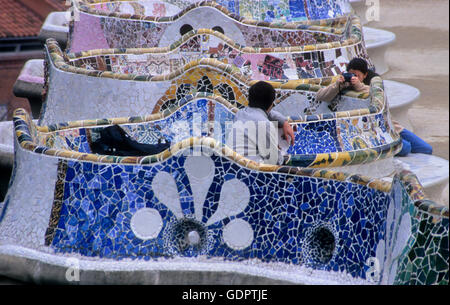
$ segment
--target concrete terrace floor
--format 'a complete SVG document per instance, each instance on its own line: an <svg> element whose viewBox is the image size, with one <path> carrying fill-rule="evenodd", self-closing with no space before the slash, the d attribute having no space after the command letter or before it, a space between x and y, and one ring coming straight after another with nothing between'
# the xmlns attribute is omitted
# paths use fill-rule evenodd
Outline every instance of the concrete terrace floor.
<svg viewBox="0 0 450 305"><path fill-rule="evenodd" d="M414 102L409 111L409 117L415 133L433 146L433 155L449 160L449 0L380 0L380 6L379 21L371 21L366 26L386 30L396 34L396 40L388 49L386 53L386 61L391 69L385 74L381 76L386 79L402 82L418 88L421 93L420 98ZM442 203L448 206L448 186L443 195Z"/></svg>
<svg viewBox="0 0 450 305"><path fill-rule="evenodd" d="M370 22L367 26L390 31L396 34L396 41L389 48L386 54L386 59L391 69L381 77L385 79L393 80L408 84L419 89L421 93L420 98L415 101L409 112L411 123L415 133L432 145L435 155L449 160L449 0L380 0L380 20ZM0 285L15 285L23 283L0 276ZM444 196L444 202L448 207L448 187Z"/></svg>

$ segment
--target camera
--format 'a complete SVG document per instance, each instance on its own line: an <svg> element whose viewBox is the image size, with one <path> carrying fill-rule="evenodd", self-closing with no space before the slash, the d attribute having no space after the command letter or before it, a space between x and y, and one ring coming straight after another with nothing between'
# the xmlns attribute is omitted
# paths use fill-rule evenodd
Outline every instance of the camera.
<svg viewBox="0 0 450 305"><path fill-rule="evenodd" d="M346 72L346 73L341 74L344 76L345 82L351 82L351 78L356 75L353 73Z"/></svg>

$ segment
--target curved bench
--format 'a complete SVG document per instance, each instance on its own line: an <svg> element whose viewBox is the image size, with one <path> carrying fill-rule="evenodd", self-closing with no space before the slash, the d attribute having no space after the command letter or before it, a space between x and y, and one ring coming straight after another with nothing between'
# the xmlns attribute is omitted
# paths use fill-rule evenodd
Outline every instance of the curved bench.
<svg viewBox="0 0 450 305"><path fill-rule="evenodd" d="M27 98L30 104L32 112L34 117L39 117L40 111L42 105L43 99L43 92L45 80L44 66L45 64L43 59L31 59L26 62L23 67L13 87L13 92L16 97Z"/></svg>
<svg viewBox="0 0 450 305"><path fill-rule="evenodd" d="M222 33L208 29L198 29L185 34L182 39L174 42L171 46L166 48L118 49L101 49L67 54L68 64L84 69L106 71L111 71L116 73L146 75L158 75L169 74L192 61L204 58L213 58L230 65L234 68L239 70L249 78L257 80L285 81L295 79L318 78L331 77L341 73L346 70L345 64L356 56L367 57L361 50L364 45L362 40L337 48L324 48L317 46L299 46L284 48L258 48L240 45Z"/></svg>
<svg viewBox="0 0 450 305"><path fill-rule="evenodd" d="M317 105L314 104L314 92L320 88L320 84L330 83L331 79L312 79L310 80L298 80L293 82L273 83L279 94L279 101L292 101L296 100L296 94L301 96L297 96L306 102L301 105L291 105L286 108L285 102L277 104L285 110L285 114L291 116L292 119L306 122L323 121L329 120L337 117L341 119L353 117L360 119L364 116L371 115L381 115L384 104L384 99L381 78L378 85L373 87L374 95L363 107L352 107L340 110L342 112L330 113L322 113L314 109ZM75 107L73 111L68 111L73 120L83 118L79 112L80 110L85 109L90 110L89 113L84 114L84 118L95 117L104 117L109 115L105 111L104 107L100 107L102 112L98 115L91 115L92 103L96 106L107 103L103 94L99 94L98 85L93 92L96 96L102 98L98 102L84 98L79 98L73 99L73 92L69 93L72 99L60 95L67 80L72 84L76 84L76 77L86 77L86 83L92 83L94 79L98 76L99 85L102 80L113 80L117 85L111 87L116 87L120 84L130 86L130 83L124 81L128 78L131 81L136 80L136 85L147 79L141 78L131 75L123 75L99 71L85 70L68 65L63 61L56 60L55 64L69 72L66 78L63 77L65 73L59 70L58 74L53 76L57 81L62 82L62 87L58 89L54 82L50 87L51 93L53 89L58 94L53 97L54 102L64 102L69 104L64 106L67 111L68 106ZM246 101L244 94L238 93L248 87L252 82L244 78L237 73L232 72L231 77L227 77L228 80L234 77L235 82L229 84L234 91L235 101L236 105L245 105ZM190 93L186 91L183 96L178 97L178 92L175 100L171 103L169 100L174 99L178 84L174 89L170 89L172 97L163 98L164 103L159 103L155 106L156 112L164 110L177 105L182 101L182 97ZM225 71L231 72L225 65L221 66L212 66L213 60L207 60L209 67L209 73L211 74L213 69L220 68L216 70L221 73ZM348 98L351 103L353 98L358 103L363 102L369 96L361 97L358 94L352 97L349 91L348 96L344 96L343 102ZM55 117L48 116L51 120L50 123L55 123L63 121L60 113ZM122 116L126 115L132 111L129 106L129 103L122 101L128 112L113 116ZM151 108L148 99L143 107L148 111L141 111L137 113L149 113ZM42 112L46 115L63 105L55 104L47 111ZM52 52L50 57L54 60L58 57L62 58L62 56ZM127 97L131 99L130 93L133 91L127 90ZM216 79L217 76L208 74L211 79ZM315 158L311 158L308 163L315 162ZM80 104L85 104L88 106L79 108ZM85 94L87 90L80 90L79 92ZM50 78L52 76L53 67L50 70ZM219 89L215 94L223 94ZM73 100L74 104L68 103L68 100ZM149 89L149 85L145 85L145 90ZM114 110L109 107L108 113ZM154 96L156 91L150 90ZM84 75L78 75L81 71ZM186 82L182 80L182 85ZM303 108L308 110L306 113ZM160 83L158 87L162 87ZM345 106L344 102L341 106Z"/></svg>
<svg viewBox="0 0 450 305"><path fill-rule="evenodd" d="M323 20L309 20L297 22L268 22L245 18L241 16L232 14L224 7L213 1L200 1L192 4L174 15L161 17L148 15L143 7L137 9L135 4L133 14L128 13L111 11L101 3L88 4L78 3L74 7L79 20L73 22L69 34L69 44L68 49L72 52L85 51L93 49L118 48L166 47L189 31L201 28L220 28L220 31L236 42L242 45L265 48L270 47L283 47L329 43L343 43L353 34L353 30L345 25L350 17L346 16ZM94 8L96 4L100 8ZM127 31L122 30L127 27ZM346 30L351 30L350 34Z"/></svg>
<svg viewBox="0 0 450 305"><path fill-rule="evenodd" d="M65 121L109 116L114 117L132 116L144 113L157 112L171 104L178 102L183 95L190 94L192 90L211 92L223 96L231 102L245 106L247 102L246 96L248 88L255 81L238 68L230 64L226 64L213 58L202 58L190 61L186 64L180 66L174 62L178 68L169 74L157 74L142 73L128 74L122 71L114 72L104 68L98 70L94 68L101 65L95 63L97 54L99 58L108 53L115 57L129 53L136 53L136 59L141 60L140 55L144 55L146 49L104 50L96 50L85 53L92 58L83 63L81 58L81 67L77 67L71 64L70 60L63 54L56 41L49 39L46 48L46 54L48 74L45 99L40 123L49 124ZM300 90L310 90L315 91L331 83L336 77L327 77L323 78L296 79L271 82L283 99L294 92ZM375 112L381 110L384 104L384 96L372 100ZM68 82L77 89L68 94L64 91ZM104 57L102 66L111 66L111 58ZM363 97L354 92L350 96L358 98L368 98L367 94ZM104 104L109 104L107 115L105 113ZM167 49L152 49L164 53ZM121 96L127 96L127 102L123 101ZM186 34L184 39L188 40L191 34ZM130 108L130 103L136 106ZM80 107L83 103L87 107Z"/></svg>
<svg viewBox="0 0 450 305"><path fill-rule="evenodd" d="M7 167L12 167L14 160L14 126L12 121L0 121L0 165Z"/></svg>
<svg viewBox="0 0 450 305"><path fill-rule="evenodd" d="M395 160L401 164L406 169L415 173L420 183L421 183L428 198L438 203L443 204L442 199L444 188L449 184L449 161L434 155L414 153L404 157L396 157Z"/></svg>
<svg viewBox="0 0 450 305"><path fill-rule="evenodd" d="M65 12L52 12L48 15L43 24L40 30L38 37L41 41L45 42L48 38L52 38L56 40L60 44L64 47L67 45L68 35L69 31L69 27L70 11Z"/></svg>
<svg viewBox="0 0 450 305"><path fill-rule="evenodd" d="M296 5L289 6L290 14L286 15L286 8L275 8L275 10L267 4L261 3L256 11L254 6L248 0L248 7L237 5L234 1L232 2L218 0L217 3L227 8L232 14L241 15L241 14L247 18L257 20L269 22L277 21L284 22L289 22L303 20L307 18L318 19L326 19L330 18L329 14L330 10L326 7L322 7L312 14L303 14ZM48 15L42 26L38 37L43 41L45 41L49 38L54 38L63 46L67 45L69 30L70 32L69 25L71 11L65 12L53 12ZM344 3L342 8L338 9L342 11L342 16L350 12ZM331 10L335 13L332 17L339 17L335 10ZM166 1L160 1L163 6ZM263 20L259 19L264 16Z"/></svg>
<svg viewBox="0 0 450 305"><path fill-rule="evenodd" d="M394 43L396 39L396 35L394 33L384 30L367 27L363 27L363 31L366 48L369 55L376 69L376 72L381 75L387 72L389 69L385 59L385 54L389 46Z"/></svg>
<svg viewBox="0 0 450 305"><path fill-rule="evenodd" d="M350 171L357 165L362 169L363 165L377 162L389 159L400 149L401 142L399 136L392 131L386 111L371 113L365 109L310 115L305 115L299 105L301 99L306 104L309 99L308 92L300 92L290 98L298 103L294 105L289 104L281 109L285 101L279 103L273 108L288 116L290 124L295 127L295 144L287 148L285 165L313 168L342 167ZM187 95L178 104L147 116L140 116L125 118L86 120L53 124L46 127L33 127L44 133L50 143L62 143L63 147L68 143L78 142L75 147L83 147L87 151L91 139L97 138L99 130L106 124L128 124L123 127L135 140L150 144L159 138L164 137L172 143L176 143L192 136L206 136L213 137L218 141L225 143L228 135L230 125L233 121L238 108L222 97L207 93L200 92L193 95ZM74 128L78 129L80 134L86 134L82 141L73 139L65 130ZM384 176L392 173L392 165L384 169ZM352 102L343 99L342 103ZM59 136L65 139L57 141ZM377 88L375 83L372 88ZM295 113L300 111L301 115Z"/></svg>
<svg viewBox="0 0 450 305"><path fill-rule="evenodd" d="M448 248L443 241L448 236L448 209L437 207L435 203L424 200L422 189L415 176L406 171L397 174L391 183L358 175L351 175L324 170L312 170L256 163L237 154L211 138L190 138L176 144L161 154L142 157L101 156L56 148L44 132L37 131L23 110L17 110L14 117L17 164L14 168L12 182L5 200L0 206L0 271L13 278L25 275L35 281L68 282L67 267L76 261L81 283L106 283L106 277L93 278L102 271L109 276L110 283L137 283L134 275L146 277L146 283L185 283L189 270L202 285L207 281L224 284L230 280L223 273L231 273L243 281L257 282L256 276L269 283L334 283L385 284L409 284L419 277L430 284L445 283L448 267L441 270L441 262L427 259L429 265L424 266L411 259L411 254L421 251L428 257L441 256L445 263L448 258ZM378 277L367 272L374 260L379 264ZM197 158L189 152L196 147L205 153ZM76 131L70 128L65 131L67 135L76 136ZM174 262L168 273L164 262ZM24 266L43 267L32 270ZM415 243L416 238L427 242ZM427 233L421 227L425 222Z"/></svg>
<svg viewBox="0 0 450 305"><path fill-rule="evenodd" d="M27 61L26 61L14 85L13 90L15 96L29 98L27 97L36 98L42 98L42 92L45 80L44 71L44 59L32 59Z"/></svg>
<svg viewBox="0 0 450 305"><path fill-rule="evenodd" d="M420 96L420 91L416 88L407 84L401 83L396 81L388 80L383 80L384 84L385 92L388 98L389 108L393 118L406 128L412 131L414 130L412 125L409 119L408 112L412 105Z"/></svg>
<svg viewBox="0 0 450 305"><path fill-rule="evenodd" d="M202 5L207 4L225 8L229 14L249 20L253 20L269 22L287 22L311 20L321 20L333 18L341 16L349 12L348 8L345 1L333 0L327 0L317 4L312 1L300 1L285 3L289 1L258 1L256 4L254 0L218 0L212 1L196 0L180 1L158 0L133 0L125 1L117 0L109 1L108 5L103 4L106 1L96 0L80 0L78 5L82 11L88 12L101 15L108 15L114 12L116 17L122 17L126 14L133 19L137 15L143 16L147 19L158 18L164 21L172 21L174 16L180 15L185 10L194 4Z"/></svg>

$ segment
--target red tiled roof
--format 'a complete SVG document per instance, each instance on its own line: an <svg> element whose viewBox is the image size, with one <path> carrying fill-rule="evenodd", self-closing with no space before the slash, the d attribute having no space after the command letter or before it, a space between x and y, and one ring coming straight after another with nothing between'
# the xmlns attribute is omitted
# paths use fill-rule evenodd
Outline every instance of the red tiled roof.
<svg viewBox="0 0 450 305"><path fill-rule="evenodd" d="M69 9L69 5L66 5L66 0L0 0L0 38L15 37L34 37L38 35L41 27L45 19L45 16L52 11L64 11Z"/></svg>
<svg viewBox="0 0 450 305"><path fill-rule="evenodd" d="M53 7L58 11L64 11L69 9L70 5L68 5L66 4L66 0L45 0L45 2L49 4Z"/></svg>
<svg viewBox="0 0 450 305"><path fill-rule="evenodd" d="M0 0L0 38L13 37L29 37L38 35L43 22L39 16L31 10L26 7L19 2L14 0Z"/></svg>

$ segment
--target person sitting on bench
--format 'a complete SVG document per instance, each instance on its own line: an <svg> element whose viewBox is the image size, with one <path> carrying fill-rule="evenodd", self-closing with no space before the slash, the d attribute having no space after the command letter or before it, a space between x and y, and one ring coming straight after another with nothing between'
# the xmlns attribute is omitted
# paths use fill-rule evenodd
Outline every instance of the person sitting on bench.
<svg viewBox="0 0 450 305"><path fill-rule="evenodd" d="M359 92L363 92L370 93L370 83L373 77L377 76L379 75L369 69L366 61L361 58L354 58L347 64L347 73L341 74L336 82L324 88L321 88L316 94L316 100L330 103L329 110L336 111L341 96L345 91L352 90Z"/></svg>
<svg viewBox="0 0 450 305"><path fill-rule="evenodd" d="M275 90L270 83L260 81L249 88L248 103L248 107L240 110L236 113L231 131L227 138L226 144L239 154L247 157L257 162L269 164L282 164L284 160L282 152L278 143L280 143L277 127L283 129L283 138L293 146L295 140L294 131L285 116L276 111L272 110L276 96Z"/></svg>

